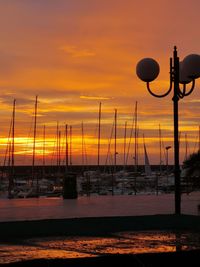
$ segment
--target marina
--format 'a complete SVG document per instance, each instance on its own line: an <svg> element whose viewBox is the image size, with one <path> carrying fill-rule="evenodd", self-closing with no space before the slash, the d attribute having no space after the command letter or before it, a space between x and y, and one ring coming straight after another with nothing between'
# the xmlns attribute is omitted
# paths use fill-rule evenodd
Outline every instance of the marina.
<svg viewBox="0 0 200 267"><path fill-rule="evenodd" d="M1 31L0 56L0 267L104 267L139 267L200 266L200 261L200 58L200 37L198 33L200 1L155 1L107 0L95 1L88 0L26 1L16 0L14 1L0 1L0 25Z"/></svg>

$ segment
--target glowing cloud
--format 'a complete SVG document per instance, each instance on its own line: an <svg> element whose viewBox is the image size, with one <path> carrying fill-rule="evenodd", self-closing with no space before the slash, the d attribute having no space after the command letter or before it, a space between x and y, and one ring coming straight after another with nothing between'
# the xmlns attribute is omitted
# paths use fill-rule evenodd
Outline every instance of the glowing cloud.
<svg viewBox="0 0 200 267"><path fill-rule="evenodd" d="M95 56L95 53L87 49L80 49L75 46L63 46L58 49L62 50L73 57L91 57Z"/></svg>
<svg viewBox="0 0 200 267"><path fill-rule="evenodd" d="M86 96L82 95L81 97L80 95L80 99L96 100L108 100L112 98L107 97L93 96Z"/></svg>

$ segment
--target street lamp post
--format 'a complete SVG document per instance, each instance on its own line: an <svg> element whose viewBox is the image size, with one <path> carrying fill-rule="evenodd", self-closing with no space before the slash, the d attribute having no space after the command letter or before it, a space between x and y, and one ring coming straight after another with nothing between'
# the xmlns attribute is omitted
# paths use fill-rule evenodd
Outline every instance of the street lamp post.
<svg viewBox="0 0 200 267"><path fill-rule="evenodd" d="M175 188L175 214L181 214L181 194L180 175L179 152L179 140L178 117L178 106L179 100L185 97L190 95L194 89L195 85L195 79L200 78L200 55L193 54L186 56L182 62L179 62L179 58L177 54L177 50L175 45L173 53L173 58L170 58L170 86L166 93L159 95L154 93L150 88L150 82L157 78L160 69L158 63L154 59L150 58L145 58L138 62L136 69L137 76L143 81L146 82L147 89L150 94L155 97L162 98L168 95L173 89L173 99L172 97L173 105L174 132L174 166ZM189 90L185 87L191 82L191 86Z"/></svg>

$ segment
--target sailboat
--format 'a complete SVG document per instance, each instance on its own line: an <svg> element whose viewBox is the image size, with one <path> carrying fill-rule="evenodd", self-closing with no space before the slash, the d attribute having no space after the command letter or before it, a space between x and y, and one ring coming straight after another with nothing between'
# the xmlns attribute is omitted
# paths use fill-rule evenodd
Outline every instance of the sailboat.
<svg viewBox="0 0 200 267"><path fill-rule="evenodd" d="M101 101L99 104L99 109L98 124L98 140L97 151L98 149L97 154L97 164L99 170L100 162L100 150L101 142L100 144L101 138Z"/></svg>
<svg viewBox="0 0 200 267"><path fill-rule="evenodd" d="M68 171L69 163L69 151L68 136L68 124L66 124L65 127L65 173L69 172Z"/></svg>
<svg viewBox="0 0 200 267"><path fill-rule="evenodd" d="M100 101L99 105L98 114L98 133L97 152L97 167L95 171L90 170L83 171L83 177L82 188L84 188L83 191L86 192L87 196L89 196L91 192L95 193L100 194L101 188L101 177L100 166L101 158L100 160L101 141L101 113L102 105ZM87 156L85 152L86 152L84 148L84 140L83 123L82 126L82 165L86 159L86 163L87 161ZM85 153L85 157L83 157L84 155Z"/></svg>
<svg viewBox="0 0 200 267"><path fill-rule="evenodd" d="M35 100L34 115L34 124L33 141L33 146L32 163L32 172L31 179L27 182L29 182L29 186L25 188L21 191L18 193L17 197L21 198L25 198L38 197L39 195L39 184L38 175L36 175L35 164L35 156L36 140L37 122L37 115L38 101L38 97L37 95ZM35 180L36 177L36 185L34 184Z"/></svg>
<svg viewBox="0 0 200 267"><path fill-rule="evenodd" d="M37 177L36 175L35 168L35 155L36 139L37 123L37 114L38 100L38 96L36 96L35 104L34 117L34 130L33 143L33 147L32 164L32 182L34 182L35 177L36 176L36 195L38 196L39 194L39 185L38 174Z"/></svg>
<svg viewBox="0 0 200 267"><path fill-rule="evenodd" d="M14 162L15 144L15 115L16 101L14 98L13 105L12 119L11 126L12 137L11 140L12 140L10 144L9 145L9 159L11 154L10 174L9 175L8 195L8 198L12 198L14 197L13 193L14 185L14 168L15 160Z"/></svg>
<svg viewBox="0 0 200 267"><path fill-rule="evenodd" d="M145 177L147 178L152 176L152 172L150 164L149 159L147 152L145 141L144 136L143 134L143 138L144 152L144 159L145 173Z"/></svg>
<svg viewBox="0 0 200 267"><path fill-rule="evenodd" d="M43 129L43 160L42 161L43 165L42 174L42 178L45 179L45 170L46 160L45 156L46 142L46 127L44 124Z"/></svg>
<svg viewBox="0 0 200 267"><path fill-rule="evenodd" d="M134 150L133 154L134 166L134 171L136 175L139 174L138 171L138 137L139 133L138 124L138 103L136 100L135 105L135 106L133 114L132 124L130 134L129 141L126 147L127 147L126 152L125 161L125 165L128 165L130 150L131 145L133 137L134 134Z"/></svg>

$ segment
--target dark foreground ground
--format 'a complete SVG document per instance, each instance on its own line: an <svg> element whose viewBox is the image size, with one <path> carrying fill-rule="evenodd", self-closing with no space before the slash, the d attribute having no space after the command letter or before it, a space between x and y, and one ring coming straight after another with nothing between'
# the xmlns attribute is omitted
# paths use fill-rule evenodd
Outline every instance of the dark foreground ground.
<svg viewBox="0 0 200 267"><path fill-rule="evenodd" d="M123 216L101 217L59 219L34 220L28 221L18 221L0 222L0 237L1 241L6 240L21 239L29 237L66 236L105 236L111 234L115 232L126 231L134 231L157 230L178 230L176 231L184 230L195 231L200 232L200 216L188 215L169 215L164 215L133 216Z"/></svg>
<svg viewBox="0 0 200 267"><path fill-rule="evenodd" d="M11 222L0 222L0 239L3 240L14 240L12 239L22 240L27 237L58 236L58 235L75 236L79 235L80 236L86 235L91 236L104 236L114 232L124 231L159 230L187 230L200 232L200 216L184 215L155 215L151 216L135 216L113 217L85 218L54 220L25 221ZM172 266L200 266L200 250L196 249L188 251L179 251L178 246L176 252L158 253L133 254L131 255L110 255L87 258L59 259L40 259L4 264L0 264L0 266L42 266L40 267L53 266L82 267L86 266L90 267L101 266L101 267L108 266Z"/></svg>
<svg viewBox="0 0 200 267"><path fill-rule="evenodd" d="M3 264L0 266L7 266L9 267L14 266L25 267L23 266L37 267L41 266L46 267L66 266L75 267L79 267L112 266L121 266L125 267L138 266L136 267L143 266L186 266L200 266L200 250L194 250L192 251L182 251L171 253L149 253L133 255L118 255L102 256L93 258L61 259L50 259L52 260L41 259L7 264Z"/></svg>

